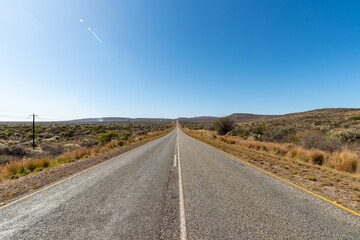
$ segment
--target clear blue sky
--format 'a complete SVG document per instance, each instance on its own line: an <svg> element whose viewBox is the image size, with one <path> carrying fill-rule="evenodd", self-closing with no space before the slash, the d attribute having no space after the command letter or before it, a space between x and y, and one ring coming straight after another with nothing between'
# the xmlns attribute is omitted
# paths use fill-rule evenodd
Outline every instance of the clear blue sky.
<svg viewBox="0 0 360 240"><path fill-rule="evenodd" d="M0 120L15 119L23 120L24 115L34 112L39 114L41 119L60 119L109 116L144 117L169 117L210 115L223 116L236 112L245 112L267 114L278 114L330 107L360 107L360 1L298 1L292 0L274 1L238 0L234 1L194 0L119 0L115 1L37 0L0 0ZM102 43L89 31L88 26L101 39Z"/></svg>

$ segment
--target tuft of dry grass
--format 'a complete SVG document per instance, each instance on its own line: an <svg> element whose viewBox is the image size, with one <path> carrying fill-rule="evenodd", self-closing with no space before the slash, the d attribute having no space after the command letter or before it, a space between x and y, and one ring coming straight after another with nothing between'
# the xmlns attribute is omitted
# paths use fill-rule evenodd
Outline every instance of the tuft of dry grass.
<svg viewBox="0 0 360 240"><path fill-rule="evenodd" d="M326 155L326 153L322 151L314 149L310 149L312 150L309 150L309 159L311 163L319 165L323 165L325 161Z"/></svg>
<svg viewBox="0 0 360 240"><path fill-rule="evenodd" d="M90 149L85 147L83 147L75 149L72 153L72 157L76 160L78 160L82 158L87 155L91 154L91 150Z"/></svg>
<svg viewBox="0 0 360 240"><path fill-rule="evenodd" d="M341 171L349 172L351 173L360 172L359 158L357 154L356 153L345 148L340 152L337 152L333 154L331 163L335 166L335 168Z"/></svg>
<svg viewBox="0 0 360 240"><path fill-rule="evenodd" d="M23 162L21 161L11 161L13 162L6 163L1 170L1 177L10 178L13 176L17 175L16 174L25 172L25 168Z"/></svg>
<svg viewBox="0 0 360 240"><path fill-rule="evenodd" d="M6 164L0 168L0 180L17 178L27 174L33 172L44 169L50 167L51 161L49 158L42 158L38 159L28 159L20 161L12 161Z"/></svg>

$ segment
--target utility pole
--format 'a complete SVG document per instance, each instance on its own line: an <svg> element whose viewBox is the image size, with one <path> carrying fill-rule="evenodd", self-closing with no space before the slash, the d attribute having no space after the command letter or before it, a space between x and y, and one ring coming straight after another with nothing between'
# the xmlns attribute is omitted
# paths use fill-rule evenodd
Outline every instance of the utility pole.
<svg viewBox="0 0 360 240"><path fill-rule="evenodd" d="M32 116L33 120L33 135L32 133L33 141L33 149L35 149L35 117L39 117L38 116L37 114L36 116L34 112L32 115L29 115L29 118Z"/></svg>

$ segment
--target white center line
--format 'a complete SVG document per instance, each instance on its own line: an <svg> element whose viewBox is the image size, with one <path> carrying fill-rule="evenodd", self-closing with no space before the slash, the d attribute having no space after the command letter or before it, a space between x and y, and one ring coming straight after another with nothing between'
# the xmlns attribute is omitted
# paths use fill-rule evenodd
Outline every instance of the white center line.
<svg viewBox="0 0 360 240"><path fill-rule="evenodd" d="M187 236L186 231L185 212L184 201L183 189L182 182L181 168L180 155L178 139L178 134L177 136L177 141L178 159L178 165L179 183L179 195L180 213L180 239L182 240L186 240ZM179 132L178 130L177 134Z"/></svg>
<svg viewBox="0 0 360 240"><path fill-rule="evenodd" d="M176 155L174 155L174 167L176 167Z"/></svg>

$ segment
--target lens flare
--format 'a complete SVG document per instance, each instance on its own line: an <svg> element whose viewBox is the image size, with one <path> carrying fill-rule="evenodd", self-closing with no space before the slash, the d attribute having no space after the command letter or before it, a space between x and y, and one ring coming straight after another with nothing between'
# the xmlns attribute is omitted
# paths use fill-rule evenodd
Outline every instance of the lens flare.
<svg viewBox="0 0 360 240"><path fill-rule="evenodd" d="M94 33L90 27L88 27L88 31L90 31L93 36L99 41L99 43L103 44L102 40ZM85 21L81 18L80 21L82 23Z"/></svg>
<svg viewBox="0 0 360 240"><path fill-rule="evenodd" d="M103 44L102 40L91 30L90 31L95 38L102 44Z"/></svg>

